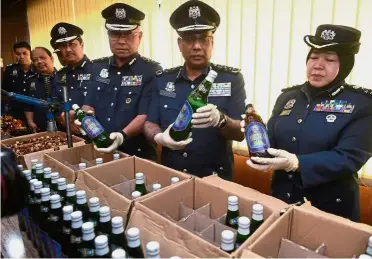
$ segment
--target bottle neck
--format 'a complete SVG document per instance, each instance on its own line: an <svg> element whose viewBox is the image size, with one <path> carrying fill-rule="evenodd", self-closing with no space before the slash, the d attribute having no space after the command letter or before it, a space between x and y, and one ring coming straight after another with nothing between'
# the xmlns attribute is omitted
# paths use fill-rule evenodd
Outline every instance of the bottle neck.
<svg viewBox="0 0 372 259"><path fill-rule="evenodd" d="M80 221L72 221L71 225L72 229L76 229L81 228L83 223L82 220L78 220Z"/></svg>
<svg viewBox="0 0 372 259"><path fill-rule="evenodd" d="M241 235L246 236L250 234L250 230L248 226L248 228L244 228L238 227L238 233Z"/></svg>
<svg viewBox="0 0 372 259"><path fill-rule="evenodd" d="M140 239L138 238L139 239L132 240L128 240L128 247L133 248L141 247L140 246Z"/></svg>
<svg viewBox="0 0 372 259"><path fill-rule="evenodd" d="M109 250L108 245L103 248L96 249L98 248L96 248L95 252L97 256L103 256L109 253Z"/></svg>
<svg viewBox="0 0 372 259"><path fill-rule="evenodd" d="M144 183L144 179L136 179L136 184L139 185L143 185Z"/></svg>
<svg viewBox="0 0 372 259"><path fill-rule="evenodd" d="M100 216L99 222L104 223L109 222L111 220L111 216L109 215L107 216Z"/></svg>
<svg viewBox="0 0 372 259"><path fill-rule="evenodd" d="M94 239L95 237L95 232L93 231L89 233L83 233L83 237L82 237L84 241L90 241Z"/></svg>
<svg viewBox="0 0 372 259"><path fill-rule="evenodd" d="M225 243L223 240L221 243L221 249L224 251L228 251L226 252L233 251L234 249L234 242L230 243Z"/></svg>
<svg viewBox="0 0 372 259"><path fill-rule="evenodd" d="M252 215L252 219L256 221L262 221L263 219L263 214L261 213L258 214L254 213Z"/></svg>
<svg viewBox="0 0 372 259"><path fill-rule="evenodd" d="M112 233L116 235L121 234L125 231L124 230L123 226L119 226L121 227L112 227Z"/></svg>
<svg viewBox="0 0 372 259"><path fill-rule="evenodd" d="M228 204L228 210L231 211L235 212L239 210L238 205L232 205Z"/></svg>

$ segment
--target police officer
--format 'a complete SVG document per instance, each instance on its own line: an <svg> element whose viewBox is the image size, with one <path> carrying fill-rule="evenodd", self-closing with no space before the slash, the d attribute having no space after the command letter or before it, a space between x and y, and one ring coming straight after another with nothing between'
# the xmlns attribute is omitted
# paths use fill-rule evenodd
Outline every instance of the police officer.
<svg viewBox="0 0 372 259"><path fill-rule="evenodd" d="M109 43L113 56L100 59L94 61L94 70L95 74L93 78L92 84L88 91L84 109L90 110L94 110L98 121L102 124L106 131L111 132L110 137L114 140L112 145L109 148L97 149L101 152L111 152L120 146L120 150L128 154L155 160L156 156L155 148L148 142L142 133L143 126L145 122L148 105L151 97L151 90L148 85L155 78L155 72L161 68L158 63L142 56L138 54L138 49L142 38L141 21L145 18L145 14L133 7L129 5L121 3L117 3L105 8L102 12L102 17L106 19L105 27L108 31Z"/></svg>
<svg viewBox="0 0 372 259"><path fill-rule="evenodd" d="M63 59L63 57L61 51L59 50L57 45L55 44L53 39L50 40L50 45L51 45L54 51L52 52L56 54L59 61L62 66L65 66L66 64L66 63Z"/></svg>
<svg viewBox="0 0 372 259"><path fill-rule="evenodd" d="M154 91L145 128L145 133L149 139L163 146L162 153L162 163L166 166L202 177L210 175L215 172L221 177L228 180L232 180L233 161L232 140L241 141L244 137L240 130L239 121L240 115L244 110L245 91L243 77L239 69L209 63L213 47L213 34L220 23L220 16L213 8L201 1L192 0L186 2L177 8L170 17L170 23L179 35L178 45L185 60L184 65L159 72L153 86ZM184 141L176 142L169 135L170 126L176 119L187 97L202 81L211 69L219 73L209 95L209 104L199 109L193 115L191 122L193 124L192 137Z"/></svg>
<svg viewBox="0 0 372 259"><path fill-rule="evenodd" d="M26 83L27 87L27 95L34 98L47 100L52 98L57 95L54 87L56 86L52 84L56 71L54 67L54 59L51 52L47 49L43 47L37 47L32 51L31 56L35 69L37 73L29 77ZM47 117L48 109L44 107L40 107L33 105L26 105L25 113L29 127L31 128L33 132L42 131L47 131Z"/></svg>
<svg viewBox="0 0 372 259"><path fill-rule="evenodd" d="M356 221L360 221L358 171L372 155L372 91L344 83L353 67L355 54L359 51L361 32L353 28L337 25L326 24L318 26L315 36L306 35L304 41L311 48L306 60L307 72L307 82L284 90L277 100L271 117L268 123L268 131L272 147L268 152L275 158L261 158L253 157L247 161L248 165L261 171L274 170L272 185L272 195L288 203L303 201L305 197L317 208Z"/></svg>
<svg viewBox="0 0 372 259"><path fill-rule="evenodd" d="M16 59L16 63L7 65L3 75L2 88L7 91L14 92L20 94L25 94L27 89L26 84L27 78L35 73L32 65L30 56L31 48L28 42L18 42L13 45L13 49ZM13 117L21 120L25 122L24 109L24 104L13 100L9 104L10 113Z"/></svg>
<svg viewBox="0 0 372 259"><path fill-rule="evenodd" d="M65 67L58 71L55 78L56 90L59 97L62 101L62 86L66 84L68 91L68 100L70 104L77 104L81 107L84 103L84 100L89 86L92 79L92 62L84 53L84 43L82 39L83 31L80 27L64 22L60 22L53 27L50 34L51 36L51 44L53 48L58 48L61 56L61 60ZM72 123L70 126L74 134L81 134L77 126ZM63 113L59 118L60 122L65 126L64 115ZM74 115L73 110L69 114Z"/></svg>

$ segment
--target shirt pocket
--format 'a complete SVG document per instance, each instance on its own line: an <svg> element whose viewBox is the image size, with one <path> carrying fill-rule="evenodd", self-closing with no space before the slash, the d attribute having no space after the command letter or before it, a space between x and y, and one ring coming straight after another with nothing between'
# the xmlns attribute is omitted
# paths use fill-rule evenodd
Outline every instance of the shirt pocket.
<svg viewBox="0 0 372 259"><path fill-rule="evenodd" d="M140 91L132 90L128 91L127 91L120 93L120 95L117 99L120 111L128 111L137 109L138 103L140 99Z"/></svg>
<svg viewBox="0 0 372 259"><path fill-rule="evenodd" d="M160 101L160 111L161 119L160 117L161 128L167 128L170 124L174 123L183 105L184 104L177 103L177 100L172 98L166 97L161 97L159 103Z"/></svg>
<svg viewBox="0 0 372 259"><path fill-rule="evenodd" d="M97 84L95 91L96 97L96 102L97 108L104 108L108 107L111 103L110 100L113 90L111 86L102 83L98 83L100 84Z"/></svg>

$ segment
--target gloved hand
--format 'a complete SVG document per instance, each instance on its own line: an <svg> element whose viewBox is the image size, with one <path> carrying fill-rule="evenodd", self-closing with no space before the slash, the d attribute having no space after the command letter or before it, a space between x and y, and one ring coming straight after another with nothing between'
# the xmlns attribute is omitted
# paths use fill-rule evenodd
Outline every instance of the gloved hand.
<svg viewBox="0 0 372 259"><path fill-rule="evenodd" d="M197 109L195 114L193 113L191 122L193 126L191 127L196 128L201 128L216 127L218 124L220 120L220 113L216 106L212 104L207 104L207 105Z"/></svg>
<svg viewBox="0 0 372 259"><path fill-rule="evenodd" d="M267 152L275 157L273 158L272 158L251 157L251 159L246 162L248 166L249 166L257 170L266 172L269 170L284 170L288 172L297 170L299 165L299 161L296 155L288 152L284 150L278 149L269 148ZM253 161L259 164L256 164L251 161Z"/></svg>
<svg viewBox="0 0 372 259"><path fill-rule="evenodd" d="M241 132L245 133L245 129L247 125L246 124L245 120L246 116L246 114L243 114L241 115L242 119L240 122Z"/></svg>
<svg viewBox="0 0 372 259"><path fill-rule="evenodd" d="M75 119L74 123L77 127L78 126L80 133L84 136L88 135L87 134L81 126L81 122L77 119ZM87 115L92 116L94 115L94 111L92 110L86 110L88 111L84 111Z"/></svg>
<svg viewBox="0 0 372 259"><path fill-rule="evenodd" d="M113 142L109 147L105 148L97 148L94 144L94 148L99 152L104 153L110 153L117 149L118 147L122 145L124 141L124 137L122 133L118 132L114 132L110 134L110 139L114 141Z"/></svg>
<svg viewBox="0 0 372 259"><path fill-rule="evenodd" d="M154 139L156 143L162 146L167 147L173 150L177 150L184 149L186 145L190 144L192 142L191 133L189 135L187 139L186 140L177 142L170 137L169 132L173 124L171 124L163 133L159 133L155 135Z"/></svg>

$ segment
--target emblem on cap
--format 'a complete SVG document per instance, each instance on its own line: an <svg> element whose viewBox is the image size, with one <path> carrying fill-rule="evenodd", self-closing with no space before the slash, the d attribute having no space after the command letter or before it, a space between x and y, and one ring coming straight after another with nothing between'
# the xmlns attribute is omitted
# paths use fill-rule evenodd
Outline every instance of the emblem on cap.
<svg viewBox="0 0 372 259"><path fill-rule="evenodd" d="M200 8L197 6L193 6L189 8L189 17L195 19L201 16Z"/></svg>
<svg viewBox="0 0 372 259"><path fill-rule="evenodd" d="M115 14L116 16L116 18L121 19L125 19L126 17L126 12L124 8L116 8Z"/></svg>
<svg viewBox="0 0 372 259"><path fill-rule="evenodd" d="M58 29L58 33L61 35L63 35L67 33L67 30L63 27L59 27Z"/></svg>
<svg viewBox="0 0 372 259"><path fill-rule="evenodd" d="M320 37L325 40L333 40L336 35L336 33L334 31L330 30L324 30L321 34L321 36Z"/></svg>

